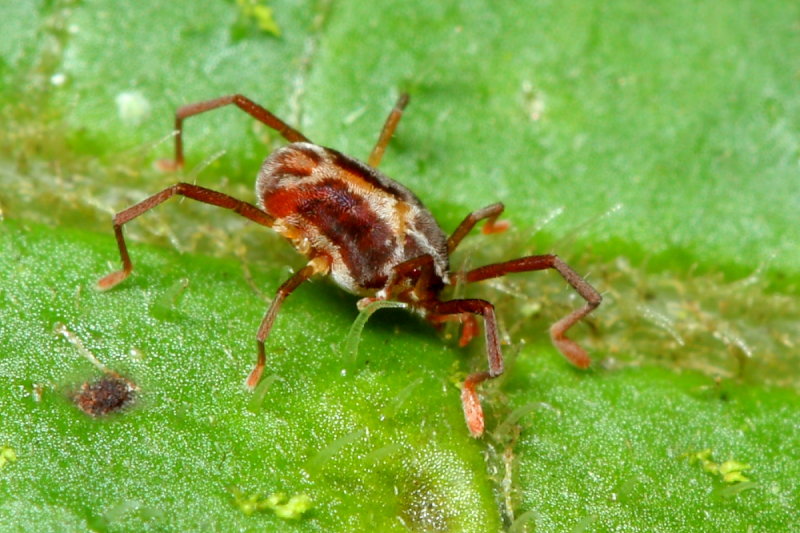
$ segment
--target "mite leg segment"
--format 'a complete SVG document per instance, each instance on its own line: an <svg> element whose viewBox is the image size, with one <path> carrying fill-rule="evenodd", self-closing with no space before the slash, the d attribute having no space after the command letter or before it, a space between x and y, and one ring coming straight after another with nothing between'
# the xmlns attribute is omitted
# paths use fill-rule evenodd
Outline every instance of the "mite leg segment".
<svg viewBox="0 0 800 533"><path fill-rule="evenodd" d="M478 332L478 324L475 315L464 313L459 315L428 315L428 321L437 326L445 322L459 322L461 325L461 332L458 343L460 347L464 347L468 345Z"/></svg>
<svg viewBox="0 0 800 533"><path fill-rule="evenodd" d="M578 309L558 321L549 328L552 341L557 348L571 363L580 368L587 368L591 361L586 351L575 342L566 336L566 331L601 304L602 297L594 288L556 255L539 255L525 257L505 262L479 267L461 275L463 280L469 283L502 276L511 273L532 271L553 268L570 284L587 303L584 307Z"/></svg>
<svg viewBox="0 0 800 533"><path fill-rule="evenodd" d="M233 104L267 126L273 129L290 142L311 142L304 135L287 124L268 110L241 94L233 94L210 100L189 104L181 107L177 110L175 118L175 161L165 164L169 170L182 167L184 163L183 144L182 138L183 128L183 119L228 105Z"/></svg>
<svg viewBox="0 0 800 533"><path fill-rule="evenodd" d="M132 270L132 264L128 252L122 229L124 224L162 203L176 194L202 202L231 210L259 224L269 227L273 225L274 219L254 205L239 200L225 194L196 185L185 183L178 183L115 215L113 221L114 230L123 266L122 270L112 272L98 281L96 287L101 290L108 290L126 279Z"/></svg>
<svg viewBox="0 0 800 533"><path fill-rule="evenodd" d="M386 148L402 116L403 111L409 101L409 95L406 93L402 93L386 120L381 132L378 140L367 161L370 166L374 167L378 166L382 158Z"/></svg>
<svg viewBox="0 0 800 533"><path fill-rule="evenodd" d="M278 312L283 302L295 289L314 275L327 273L330 263L327 259L320 257L313 259L303 268L294 274L280 286L261 323L257 333L257 362L246 381L246 386L252 390L259 382L264 369L266 360L264 343L273 325Z"/></svg>
<svg viewBox="0 0 800 533"><path fill-rule="evenodd" d="M510 224L506 221L497 221L498 216L503 212L505 206L501 203L496 203L473 212L468 215L459 225L448 240L448 253L452 253L464 238L480 220L488 219L481 231L485 234L504 232Z"/></svg>
<svg viewBox="0 0 800 533"><path fill-rule="evenodd" d="M501 375L504 369L503 360L499 340L497 324L494 308L492 304L484 300L476 299L463 299L444 302L434 302L426 308L436 315L449 315L467 313L477 314L483 317L489 371L470 374L464 381L461 397L465 416L468 427L472 436L477 437L482 436L484 429L484 420L482 408L476 389L477 385L486 380Z"/></svg>

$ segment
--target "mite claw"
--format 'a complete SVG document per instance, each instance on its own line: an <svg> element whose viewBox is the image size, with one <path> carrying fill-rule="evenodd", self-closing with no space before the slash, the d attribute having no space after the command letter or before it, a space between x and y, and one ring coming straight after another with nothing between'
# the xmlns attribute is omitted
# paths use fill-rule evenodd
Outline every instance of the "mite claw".
<svg viewBox="0 0 800 533"><path fill-rule="evenodd" d="M465 382L462 389L461 398L466 422L469 430L472 437L477 438L481 437L484 431L484 418L482 409L479 398L472 384Z"/></svg>
<svg viewBox="0 0 800 533"><path fill-rule="evenodd" d="M163 172L174 172L180 169L183 165L172 159L161 159L156 162L156 168Z"/></svg>
<svg viewBox="0 0 800 533"><path fill-rule="evenodd" d="M246 381L245 385L249 390L253 390L258 384L261 378L265 366L260 365L256 365L251 372Z"/></svg>
<svg viewBox="0 0 800 533"><path fill-rule="evenodd" d="M500 233L505 231L510 228L511 223L507 220L500 220L493 222L486 222L481 229L481 233L486 234L491 234Z"/></svg>
<svg viewBox="0 0 800 533"><path fill-rule="evenodd" d="M563 336L558 338L551 333L552 342L560 352L564 355L567 360L575 366L581 369L585 369L589 367L591 363L591 360L586 351L574 341Z"/></svg>
<svg viewBox="0 0 800 533"><path fill-rule="evenodd" d="M459 340L459 346L463 347L467 346L478 332L478 325L473 315L467 315L463 317L461 333Z"/></svg>
<svg viewBox="0 0 800 533"><path fill-rule="evenodd" d="M123 281L129 276L129 272L123 271L115 271L102 278L95 283L95 288L100 291L106 291L112 288Z"/></svg>

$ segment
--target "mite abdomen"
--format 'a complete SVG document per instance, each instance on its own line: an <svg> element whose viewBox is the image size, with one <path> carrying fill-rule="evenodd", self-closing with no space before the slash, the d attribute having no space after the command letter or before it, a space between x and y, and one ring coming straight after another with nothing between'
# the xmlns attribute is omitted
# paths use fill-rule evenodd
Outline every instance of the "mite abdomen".
<svg viewBox="0 0 800 533"><path fill-rule="evenodd" d="M446 239L428 211L410 191L367 165L333 150L306 143L293 143L276 151L265 160L258 177L256 190L260 205L266 212L276 218L275 228L292 241L296 248L307 255L325 255L331 259L331 273L334 280L345 289L356 294L368 294L384 286L393 266L411 258L429 253L442 259L441 271L446 273Z"/></svg>

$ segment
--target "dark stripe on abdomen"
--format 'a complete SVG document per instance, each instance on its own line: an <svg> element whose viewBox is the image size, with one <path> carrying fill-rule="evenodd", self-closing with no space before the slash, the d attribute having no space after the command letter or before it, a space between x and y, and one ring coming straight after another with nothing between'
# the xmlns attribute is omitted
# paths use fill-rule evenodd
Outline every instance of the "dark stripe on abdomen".
<svg viewBox="0 0 800 533"><path fill-rule="evenodd" d="M298 191L297 212L308 224L312 225L336 247L341 257L357 284L364 288L381 288L387 279L382 273L386 263L390 261L396 244L391 227L376 214L365 199L351 193L344 182L331 179L316 183L313 187L302 191Z"/></svg>

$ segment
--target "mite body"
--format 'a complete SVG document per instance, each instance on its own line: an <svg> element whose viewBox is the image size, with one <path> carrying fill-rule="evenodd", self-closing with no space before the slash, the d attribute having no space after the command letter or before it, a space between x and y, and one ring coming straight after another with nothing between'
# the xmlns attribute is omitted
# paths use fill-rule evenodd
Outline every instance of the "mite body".
<svg viewBox="0 0 800 533"><path fill-rule="evenodd" d="M374 296L385 287L394 267L409 260L426 255L431 255L437 276L444 279L448 270L447 239L429 211L411 191L369 166L333 150L308 143L293 143L276 151L266 159L258 175L256 190L259 207L275 219L273 228L290 240L296 249L308 257L325 257L329 265L331 278L343 289L360 296Z"/></svg>
<svg viewBox="0 0 800 533"><path fill-rule="evenodd" d="M575 365L584 369L591 363L585 351L565 335L568 329L601 303L599 293L555 255L529 256L484 266L465 272L451 272L448 257L477 223L484 220L483 233L502 232L508 225L497 220L504 208L499 202L470 213L448 238L432 215L412 192L376 169L409 99L402 94L386 121L378 141L366 163L315 144L267 110L241 95L232 95L181 107L175 115L176 144L175 159L164 166L171 170L184 165L182 136L184 119L231 103L280 133L290 144L273 152L262 165L256 183L257 206L193 184L178 183L115 215L114 228L123 267L98 281L98 289L107 290L124 280L133 270L121 226L176 194L231 210L259 224L273 228L309 259L306 265L280 286L257 331L257 362L246 382L251 389L258 383L266 363L265 342L284 299L303 282L316 275L328 275L342 288L361 297L359 308L375 300L403 301L434 325L453 319L462 322L461 346L467 344L478 331L476 316L482 317L489 370L469 374L463 385L461 398L469 433L478 438L484 431L484 418L476 388L479 383L503 373L503 361L493 304L481 299L442 300L441 292L452 283L472 283L513 273L554 268L586 300L586 304L552 325L549 332L556 347Z"/></svg>

